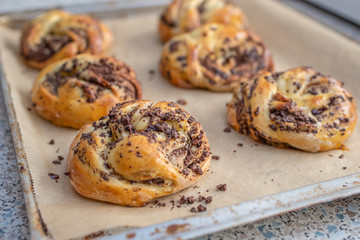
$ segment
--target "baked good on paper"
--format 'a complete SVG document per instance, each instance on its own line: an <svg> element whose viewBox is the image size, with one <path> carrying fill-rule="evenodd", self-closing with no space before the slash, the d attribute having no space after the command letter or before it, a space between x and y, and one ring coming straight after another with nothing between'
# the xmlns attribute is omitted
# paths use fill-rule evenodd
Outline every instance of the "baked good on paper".
<svg viewBox="0 0 360 240"><path fill-rule="evenodd" d="M176 86L187 88L203 88L214 91L231 91L239 85L241 81L246 81L254 76L260 71L264 70L273 71L273 61L270 52L258 36L246 30L240 30L235 27L230 25L214 24L207 24L189 33L179 35L173 38L164 45L160 63L160 70L163 76Z"/></svg>
<svg viewBox="0 0 360 240"><path fill-rule="evenodd" d="M71 145L68 157L67 165L72 185L78 193L90 198L126 206L142 206L150 200L176 192L188 187L196 182L209 168L211 155L207 138L200 124L183 109L174 103L134 100L117 104L108 115L96 122L83 126Z"/></svg>
<svg viewBox="0 0 360 240"><path fill-rule="evenodd" d="M281 147L292 147L306 151L313 152L325 151L337 148L353 133L357 119L355 101L351 94L344 88L342 83L330 77L325 76L308 67L298 67L284 72L273 74L266 72L260 74L251 82L244 82L234 93L233 98L228 105L227 119L231 126L241 133L246 134L258 141Z"/></svg>
<svg viewBox="0 0 360 240"><path fill-rule="evenodd" d="M207 23L214 23L231 24L240 29L248 28L248 20L240 8L232 4L226 0L174 0L165 10L161 16L159 24L159 33L163 42L166 42L174 36L179 34L191 31Z"/></svg>
<svg viewBox="0 0 360 240"><path fill-rule="evenodd" d="M70 57L72 57L80 53L90 53L95 55L99 55L105 52L112 40L112 35L110 31L105 25L89 16L72 14L59 10L51 10L39 16L28 23L22 30L21 43L21 54L24 60L29 66L40 69L54 62Z"/></svg>
<svg viewBox="0 0 360 240"><path fill-rule="evenodd" d="M86 54L82 54L55 63L44 68L38 76L32 90L32 100L35 110L43 117L60 126L66 126L76 128L80 128L85 124L99 119L101 117L107 115L109 111L115 104L126 100L137 99L141 99L142 93L140 84L136 78L135 72L125 63L111 57L103 57Z"/></svg>

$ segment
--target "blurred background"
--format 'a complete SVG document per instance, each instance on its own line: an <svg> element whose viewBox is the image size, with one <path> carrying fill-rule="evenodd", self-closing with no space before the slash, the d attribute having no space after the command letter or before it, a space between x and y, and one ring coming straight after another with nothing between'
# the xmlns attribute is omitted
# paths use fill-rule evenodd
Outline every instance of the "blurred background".
<svg viewBox="0 0 360 240"><path fill-rule="evenodd" d="M360 0L278 0L319 21L352 39L360 42ZM91 6L92 11L101 11L112 10L118 8L132 8L140 6L155 6L167 4L171 0L0 0L0 15L24 11L42 10L54 8L64 8L75 13L80 13L84 11L84 6ZM235 2L243 0L231 0Z"/></svg>

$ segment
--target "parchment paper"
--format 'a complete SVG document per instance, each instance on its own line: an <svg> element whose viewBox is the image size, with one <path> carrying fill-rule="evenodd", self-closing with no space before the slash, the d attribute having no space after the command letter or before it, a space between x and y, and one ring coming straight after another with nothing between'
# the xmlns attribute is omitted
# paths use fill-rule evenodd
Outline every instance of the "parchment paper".
<svg viewBox="0 0 360 240"><path fill-rule="evenodd" d="M114 33L115 41L109 53L129 63L136 71L143 87L144 99L174 101L185 99L188 103L184 108L200 122L202 123L210 142L212 153L221 157L219 161L213 160L210 171L196 184L199 188L190 188L180 193L160 199L164 203L173 199L178 200L180 195L197 196L199 191L204 196L213 196L213 203L206 205L209 210L335 178L358 172L360 167L360 130L359 126L346 143L347 151L338 150L322 153L310 153L287 149L280 149L256 143L249 138L234 131L226 133L222 130L227 126L225 103L231 99L231 93L215 93L203 90L186 90L174 87L159 75L157 68L162 46L157 35L157 23L159 12L151 14L103 20ZM1 58L7 80L10 86L12 99L20 126L34 186L35 195L41 215L51 235L56 239L64 239L82 236L97 231L119 226L127 226L140 227L190 215L190 207L174 208L169 207L149 208L152 204L142 208L127 208L84 198L74 191L65 172L65 161L60 165L55 165L51 162L59 155L66 156L69 146L77 131L72 129L57 127L38 116L35 112L26 110L31 107L30 90L38 72L27 67L18 59L20 31L0 26L0 40ZM360 46L319 24L273 1L253 0L246 0L238 2L250 18L251 28L261 36L273 53L277 70L283 70L300 65L312 66L317 70L335 77L344 82L359 104L360 90ZM225 192L217 191L215 186L225 182L229 189ZM49 172L59 174L60 178L57 183L48 176ZM151 77L148 70L156 70L155 76ZM54 146L47 143L52 139L56 140ZM344 152L343 160L337 157ZM243 143L244 147L238 147L237 143Z"/></svg>

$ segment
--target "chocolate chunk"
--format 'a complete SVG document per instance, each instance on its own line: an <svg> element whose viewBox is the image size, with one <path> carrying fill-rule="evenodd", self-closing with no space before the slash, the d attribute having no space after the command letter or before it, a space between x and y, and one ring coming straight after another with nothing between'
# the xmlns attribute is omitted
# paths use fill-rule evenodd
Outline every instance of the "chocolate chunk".
<svg viewBox="0 0 360 240"><path fill-rule="evenodd" d="M186 105L187 103L187 101L183 99L179 99L178 101L177 99L177 103L181 105Z"/></svg>
<svg viewBox="0 0 360 240"><path fill-rule="evenodd" d="M344 158L344 154L342 154L337 158L342 159Z"/></svg>
<svg viewBox="0 0 360 240"><path fill-rule="evenodd" d="M198 212L202 212L207 211L207 208L201 204L200 205L199 204L197 208Z"/></svg>
<svg viewBox="0 0 360 240"><path fill-rule="evenodd" d="M49 142L50 146L51 145L55 144L55 142L52 138Z"/></svg>
<svg viewBox="0 0 360 240"><path fill-rule="evenodd" d="M231 128L230 127L226 127L226 129L225 127L223 131L227 133L230 133L231 132Z"/></svg>
<svg viewBox="0 0 360 240"><path fill-rule="evenodd" d="M237 146L242 147L243 147L243 144L242 143L238 143Z"/></svg>
<svg viewBox="0 0 360 240"><path fill-rule="evenodd" d="M226 191L227 189L227 188L226 184L220 184L216 186L217 189L221 191Z"/></svg>
<svg viewBox="0 0 360 240"><path fill-rule="evenodd" d="M196 208L194 207L192 207L190 211L192 212L196 212Z"/></svg>
<svg viewBox="0 0 360 240"><path fill-rule="evenodd" d="M269 126L272 130L276 131L277 129L277 127L275 125L271 124L269 124Z"/></svg>
<svg viewBox="0 0 360 240"><path fill-rule="evenodd" d="M212 202L213 199L212 196L209 196L205 198L205 202L208 204Z"/></svg>
<svg viewBox="0 0 360 240"><path fill-rule="evenodd" d="M51 179L56 180L60 179L59 178L59 175L57 174L52 173L48 173L48 175Z"/></svg>
<svg viewBox="0 0 360 240"><path fill-rule="evenodd" d="M220 156L214 155L212 157L213 160L220 160Z"/></svg>
<svg viewBox="0 0 360 240"><path fill-rule="evenodd" d="M58 156L58 158L60 161L64 160L64 157L62 156Z"/></svg>

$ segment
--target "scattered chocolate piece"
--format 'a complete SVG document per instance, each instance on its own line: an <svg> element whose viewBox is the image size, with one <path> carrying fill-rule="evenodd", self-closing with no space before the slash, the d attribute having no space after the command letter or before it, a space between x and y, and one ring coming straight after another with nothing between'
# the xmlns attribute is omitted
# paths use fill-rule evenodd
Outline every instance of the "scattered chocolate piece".
<svg viewBox="0 0 360 240"><path fill-rule="evenodd" d="M189 196L187 199L187 203L189 204L193 204L195 202L195 198L193 196Z"/></svg>
<svg viewBox="0 0 360 240"><path fill-rule="evenodd" d="M177 103L181 105L186 105L187 103L188 102L184 99L179 99L178 98Z"/></svg>
<svg viewBox="0 0 360 240"><path fill-rule="evenodd" d="M344 154L342 154L337 158L342 159L344 158Z"/></svg>
<svg viewBox="0 0 360 240"><path fill-rule="evenodd" d="M60 161L64 160L64 157L62 156L58 156L58 158Z"/></svg>
<svg viewBox="0 0 360 240"><path fill-rule="evenodd" d="M56 165L60 165L61 163L62 162L58 160L55 160L51 162Z"/></svg>
<svg viewBox="0 0 360 240"><path fill-rule="evenodd" d="M233 150L234 154L236 151L237 150Z"/></svg>
<svg viewBox="0 0 360 240"><path fill-rule="evenodd" d="M194 207L192 207L190 211L192 212L196 212L196 208Z"/></svg>
<svg viewBox="0 0 360 240"><path fill-rule="evenodd" d="M59 175L57 174L52 173L48 173L48 176L52 179L57 181L59 179Z"/></svg>
<svg viewBox="0 0 360 240"><path fill-rule="evenodd" d="M227 133L230 133L231 132L231 128L230 127L226 127L226 129L225 127L223 131Z"/></svg>
<svg viewBox="0 0 360 240"><path fill-rule="evenodd" d="M342 169L346 170L347 168L345 165Z"/></svg>
<svg viewBox="0 0 360 240"><path fill-rule="evenodd" d="M198 205L197 209L200 213L201 212L207 211L207 208L201 204L199 205Z"/></svg>
<svg viewBox="0 0 360 240"><path fill-rule="evenodd" d="M220 156L214 155L212 157L213 160L220 160Z"/></svg>
<svg viewBox="0 0 360 240"><path fill-rule="evenodd" d="M237 146L239 147L243 147L243 143L238 143Z"/></svg>
<svg viewBox="0 0 360 240"><path fill-rule="evenodd" d="M221 191L226 191L227 189L227 188L226 184L220 184L216 186L217 189Z"/></svg>
<svg viewBox="0 0 360 240"><path fill-rule="evenodd" d="M149 70L149 74L154 75L155 74L155 70L154 69L150 69L152 70Z"/></svg>
<svg viewBox="0 0 360 240"><path fill-rule="evenodd" d="M55 144L55 142L52 138L49 142L50 146L51 145Z"/></svg>
<svg viewBox="0 0 360 240"><path fill-rule="evenodd" d="M64 172L65 177L66 176L69 176L70 174L70 172L68 171L66 172Z"/></svg>
<svg viewBox="0 0 360 240"><path fill-rule="evenodd" d="M186 197L184 196L182 196L180 200L180 204L185 204L187 201Z"/></svg>
<svg viewBox="0 0 360 240"><path fill-rule="evenodd" d="M208 196L205 200L205 201L207 204L211 203L213 199L212 196Z"/></svg>
<svg viewBox="0 0 360 240"><path fill-rule="evenodd" d="M27 109L30 113L32 109L29 107Z"/></svg>

